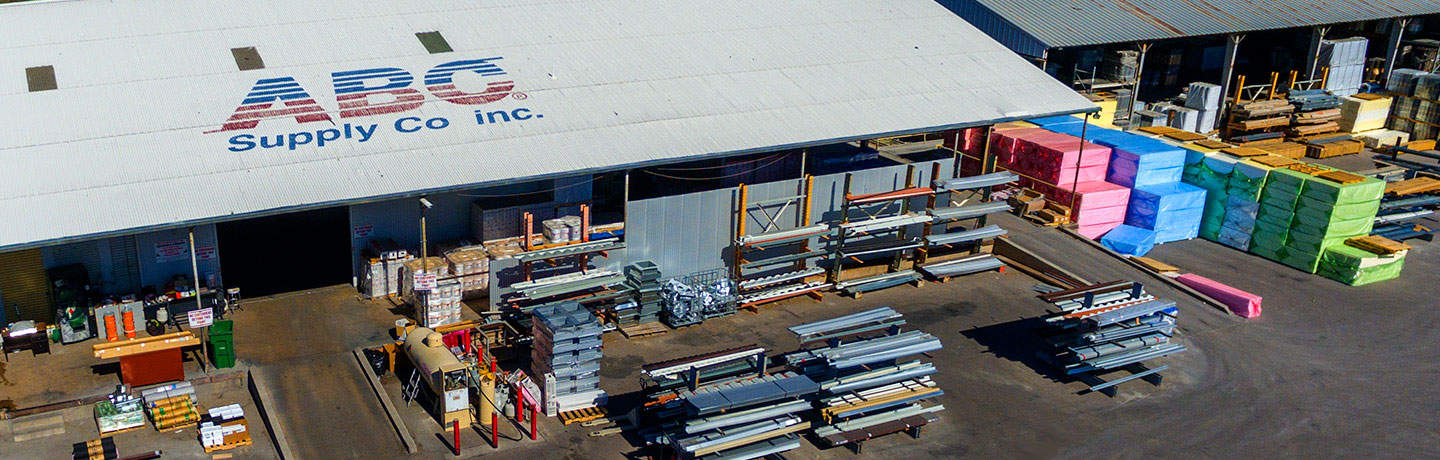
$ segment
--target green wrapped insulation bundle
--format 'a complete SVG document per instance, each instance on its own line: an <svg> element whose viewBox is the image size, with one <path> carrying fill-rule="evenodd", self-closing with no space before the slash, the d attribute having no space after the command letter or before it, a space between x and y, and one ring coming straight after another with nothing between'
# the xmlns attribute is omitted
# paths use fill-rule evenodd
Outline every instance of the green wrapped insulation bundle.
<svg viewBox="0 0 1440 460"><path fill-rule="evenodd" d="M1357 286L1396 278L1400 275L1407 252L1403 251L1385 256L1378 255L1349 245L1342 244L1327 248L1321 258L1317 273L1327 278L1351 285Z"/></svg>
<svg viewBox="0 0 1440 460"><path fill-rule="evenodd" d="M1305 183L1296 204L1282 262L1302 270L1313 273L1317 270L1320 259L1327 249L1344 243L1347 238L1366 235L1371 231L1384 189L1384 182L1371 178L1343 184L1323 177L1311 176Z"/></svg>

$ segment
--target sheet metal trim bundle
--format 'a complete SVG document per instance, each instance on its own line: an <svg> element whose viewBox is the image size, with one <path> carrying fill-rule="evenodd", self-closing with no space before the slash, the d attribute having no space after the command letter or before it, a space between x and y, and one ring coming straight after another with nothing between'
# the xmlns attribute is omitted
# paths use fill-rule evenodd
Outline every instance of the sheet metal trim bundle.
<svg viewBox="0 0 1440 460"><path fill-rule="evenodd" d="M1139 282L1112 282L1047 293L1039 296L1059 309L1043 318L1047 328L1044 339L1046 351L1040 355L1067 375L1088 374L1092 376L1131 366L1137 366L1131 375L1091 386L1089 391L1107 391L1113 393L1113 387L1128 381L1148 377L1158 385L1160 374L1167 366L1144 369L1138 367L1144 362L1183 351L1186 347L1172 341L1178 307L1174 301L1158 298L1146 292Z"/></svg>
<svg viewBox="0 0 1440 460"><path fill-rule="evenodd" d="M933 364L903 358L941 349L939 339L921 331L900 331L906 323L902 316L887 306L836 318L790 327L803 348L780 358L786 369L767 374L768 360L762 347L751 345L647 365L641 368L650 399L641 412L642 437L652 446L663 446L682 458L751 459L799 447L799 436L808 430L831 446L850 445L855 448L866 439L905 430L918 437L918 428L937 419L934 414L945 407L938 405L925 405L925 401L944 394L930 377L936 370Z"/></svg>

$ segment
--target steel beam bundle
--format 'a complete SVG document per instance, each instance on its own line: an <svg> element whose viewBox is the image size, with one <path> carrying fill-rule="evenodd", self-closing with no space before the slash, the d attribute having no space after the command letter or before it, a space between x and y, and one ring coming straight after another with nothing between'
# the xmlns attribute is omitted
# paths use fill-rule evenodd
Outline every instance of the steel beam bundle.
<svg viewBox="0 0 1440 460"><path fill-rule="evenodd" d="M840 291L850 294L860 293L884 289L920 280L921 275L913 270L901 270L903 271L892 272L836 283L835 287Z"/></svg>
<svg viewBox="0 0 1440 460"><path fill-rule="evenodd" d="M590 253L622 249L626 247L624 242L616 238L607 239L581 243L577 243L553 248L541 249L514 254L512 257L521 262L528 262L574 256Z"/></svg>
<svg viewBox="0 0 1440 460"><path fill-rule="evenodd" d="M929 215L916 213L909 213L898 215L840 224L849 237L860 236L896 229L903 227L924 224L930 222L935 218Z"/></svg>
<svg viewBox="0 0 1440 460"><path fill-rule="evenodd" d="M981 228L953 233L948 233L925 236L927 246L955 244L974 241L1002 236L1008 232L995 224Z"/></svg>
<svg viewBox="0 0 1440 460"><path fill-rule="evenodd" d="M510 292L519 298L526 299L538 299L593 289L618 285L624 282L625 278L622 274L607 270L592 270L587 272L563 275L516 283L510 286Z"/></svg>
<svg viewBox="0 0 1440 460"><path fill-rule="evenodd" d="M1067 375L1096 374L1135 365L1185 350L1185 346L1172 342L1177 311L1175 302L1150 296L1139 283L1109 283L1042 295L1060 310L1045 319L1051 334L1045 342L1050 350L1044 356ZM1113 395L1115 385L1142 377L1149 378L1158 385L1162 368L1136 370L1131 376L1091 386L1090 391L1104 391Z"/></svg>
<svg viewBox="0 0 1440 460"><path fill-rule="evenodd" d="M1011 205L1002 201L988 202L970 205L929 209L927 213L936 220L960 220L978 217L990 214L1002 212L1006 212L1012 209Z"/></svg>
<svg viewBox="0 0 1440 460"><path fill-rule="evenodd" d="M998 269L1004 266L1003 262L990 254L978 254L978 255L957 260L919 267L916 270L932 278L940 279Z"/></svg>

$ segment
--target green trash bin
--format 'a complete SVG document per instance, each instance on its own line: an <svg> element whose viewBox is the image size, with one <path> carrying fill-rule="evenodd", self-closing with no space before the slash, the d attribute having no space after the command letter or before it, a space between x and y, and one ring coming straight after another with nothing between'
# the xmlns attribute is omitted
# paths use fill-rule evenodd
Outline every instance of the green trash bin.
<svg viewBox="0 0 1440 460"><path fill-rule="evenodd" d="M209 329L209 341L210 355L213 365L218 368L229 368L235 366L235 355L233 343L233 322L229 320L220 320L214 322Z"/></svg>

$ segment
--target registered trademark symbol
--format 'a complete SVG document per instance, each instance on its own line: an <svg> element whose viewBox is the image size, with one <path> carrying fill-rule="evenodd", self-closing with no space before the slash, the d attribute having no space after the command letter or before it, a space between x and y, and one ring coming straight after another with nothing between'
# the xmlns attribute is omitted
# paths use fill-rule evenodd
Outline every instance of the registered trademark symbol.
<svg viewBox="0 0 1440 460"><path fill-rule="evenodd" d="M514 92L513 94L512 92L512 97L517 100L523 100L529 98L527 97L529 96L522 92Z"/></svg>

